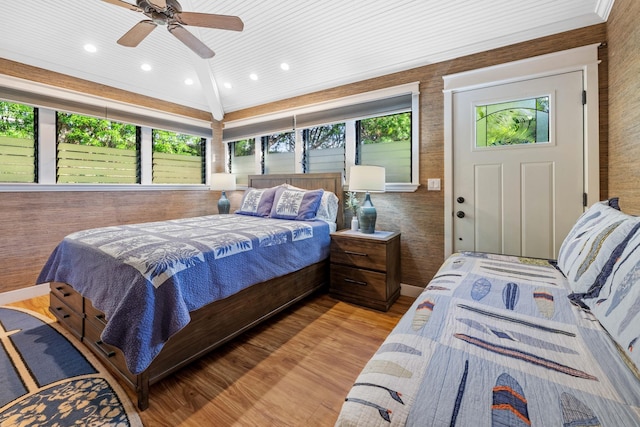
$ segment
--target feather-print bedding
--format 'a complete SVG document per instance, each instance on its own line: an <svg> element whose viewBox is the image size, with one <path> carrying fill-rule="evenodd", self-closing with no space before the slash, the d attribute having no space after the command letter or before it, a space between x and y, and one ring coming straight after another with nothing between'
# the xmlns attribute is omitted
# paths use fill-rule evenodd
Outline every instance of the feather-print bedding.
<svg viewBox="0 0 640 427"><path fill-rule="evenodd" d="M214 215L166 221L109 227L81 231L69 235L56 247L37 279L37 283L56 281L67 283L92 302L94 306L105 313L109 321L102 334L102 341L122 349L129 369L134 375L142 372L159 352L166 341L190 321L189 313L211 302L228 297L251 285L284 275L328 258L330 238L330 227L325 221L294 221L237 215Z"/></svg>
<svg viewBox="0 0 640 427"><path fill-rule="evenodd" d="M447 276L447 286L427 286L359 375L347 396L336 426L470 426L542 426L561 425L584 426L640 426L640 382L626 366L614 344L599 324L571 303L567 297L571 291L563 274L549 263L523 258L474 253L460 253L447 259L433 280Z"/></svg>

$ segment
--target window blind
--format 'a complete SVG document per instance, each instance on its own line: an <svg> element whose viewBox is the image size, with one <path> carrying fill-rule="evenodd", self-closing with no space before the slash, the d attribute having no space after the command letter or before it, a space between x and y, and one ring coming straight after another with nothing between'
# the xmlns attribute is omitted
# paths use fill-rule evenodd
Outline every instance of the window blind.
<svg viewBox="0 0 640 427"><path fill-rule="evenodd" d="M290 131L294 130L294 116L287 116L281 118L235 127L227 129L223 129L223 142L231 142L256 136L260 136Z"/></svg>
<svg viewBox="0 0 640 427"><path fill-rule="evenodd" d="M71 113L76 113L99 118L103 118L114 121L148 127L169 130L208 138L212 138L212 128L199 126L194 124L168 120L168 119L154 116L151 110L149 116L111 108L105 106L97 105L59 98L41 94L24 91L17 89L0 86L0 99L5 99L9 101Z"/></svg>
<svg viewBox="0 0 640 427"><path fill-rule="evenodd" d="M368 117L386 115L399 112L410 111L412 106L412 95L410 93L401 95L367 102L339 107L331 109L302 114L296 115L296 127L301 128L330 123L343 122L346 120L367 118Z"/></svg>

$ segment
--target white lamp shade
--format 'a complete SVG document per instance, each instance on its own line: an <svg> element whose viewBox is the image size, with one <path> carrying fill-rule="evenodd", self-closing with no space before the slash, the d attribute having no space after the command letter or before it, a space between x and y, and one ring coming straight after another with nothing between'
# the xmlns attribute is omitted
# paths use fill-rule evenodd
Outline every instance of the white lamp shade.
<svg viewBox="0 0 640 427"><path fill-rule="evenodd" d="M234 174L224 173L215 173L211 175L210 190L227 191L231 191L236 189L236 178Z"/></svg>
<svg viewBox="0 0 640 427"><path fill-rule="evenodd" d="M357 165L350 168L349 181L349 191L356 192L385 192L385 168L380 166Z"/></svg>

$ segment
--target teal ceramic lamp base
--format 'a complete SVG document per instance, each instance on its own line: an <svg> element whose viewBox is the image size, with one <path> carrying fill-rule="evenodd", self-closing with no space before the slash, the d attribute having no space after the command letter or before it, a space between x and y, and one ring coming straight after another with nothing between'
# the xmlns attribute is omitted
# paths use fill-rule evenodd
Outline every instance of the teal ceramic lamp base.
<svg viewBox="0 0 640 427"><path fill-rule="evenodd" d="M371 201L369 192L367 192L363 203L359 210L360 210L359 219L359 225L361 233L369 234L373 234L375 231L375 225L377 217L376 210Z"/></svg>
<svg viewBox="0 0 640 427"><path fill-rule="evenodd" d="M228 214L230 210L230 201L228 200L226 196L225 191L222 191L220 200L218 202L218 213L221 214Z"/></svg>

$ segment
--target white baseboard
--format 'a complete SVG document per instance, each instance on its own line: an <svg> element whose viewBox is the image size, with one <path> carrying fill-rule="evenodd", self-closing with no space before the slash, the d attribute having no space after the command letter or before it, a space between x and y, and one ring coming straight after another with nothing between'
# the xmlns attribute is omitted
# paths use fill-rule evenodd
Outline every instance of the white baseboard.
<svg viewBox="0 0 640 427"><path fill-rule="evenodd" d="M417 286L405 284L401 283L401 295L416 298L423 292L425 288Z"/></svg>
<svg viewBox="0 0 640 427"><path fill-rule="evenodd" d="M16 290L0 293L0 305L3 305L28 299L48 294L50 289L49 283L42 284L33 286Z"/></svg>

